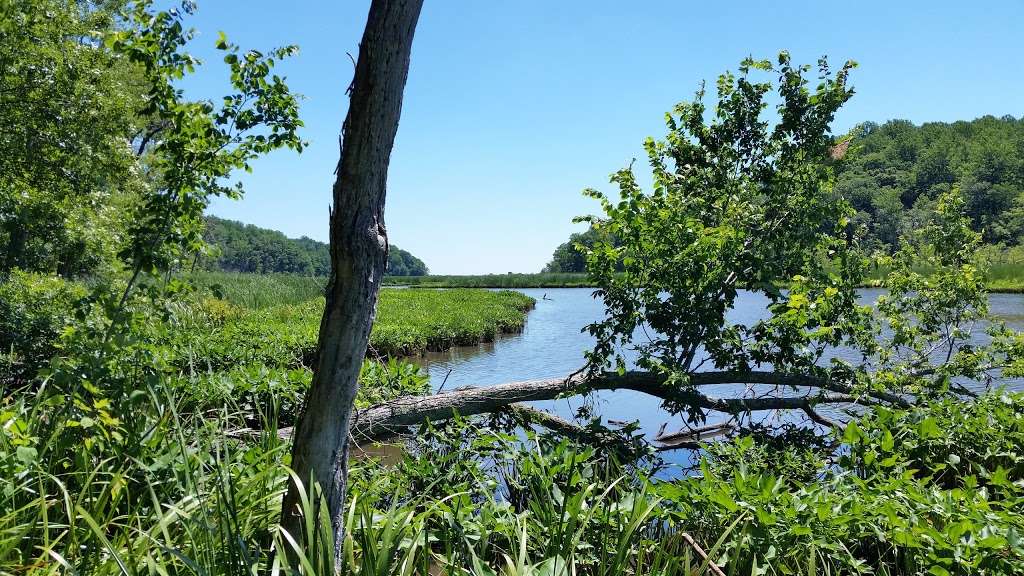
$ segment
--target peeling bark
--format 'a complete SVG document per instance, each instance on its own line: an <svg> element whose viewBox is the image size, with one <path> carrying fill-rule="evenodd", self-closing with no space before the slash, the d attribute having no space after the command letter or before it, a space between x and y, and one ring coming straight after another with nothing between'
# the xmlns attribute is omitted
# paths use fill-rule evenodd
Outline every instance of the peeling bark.
<svg viewBox="0 0 1024 576"><path fill-rule="evenodd" d="M369 334L374 319L377 294L386 267L388 242L384 219L387 173L400 116L414 33L423 0L372 0L360 48L354 78L349 88L350 104L342 130L341 150L333 192L333 209L330 216L331 273L326 295L326 305L320 328L314 378L306 399L306 406L295 430L291 467L302 482L316 480L326 498L335 538L335 554L339 561L342 550L350 417L358 388L357 378L366 352ZM299 506L300 497L297 485L291 484L282 506L282 525L300 544L303 537Z"/></svg>

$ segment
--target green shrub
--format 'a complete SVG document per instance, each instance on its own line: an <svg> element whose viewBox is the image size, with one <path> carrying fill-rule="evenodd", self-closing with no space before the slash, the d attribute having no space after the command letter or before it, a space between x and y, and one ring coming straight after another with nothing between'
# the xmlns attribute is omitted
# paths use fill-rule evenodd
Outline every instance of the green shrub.
<svg viewBox="0 0 1024 576"><path fill-rule="evenodd" d="M704 462L712 476L728 476L732 471L742 469L748 474L771 474L797 484L811 482L822 475L829 462L833 446L830 438L821 435L813 428L788 423L779 427L770 427L756 424L741 430L734 436L724 441L707 443Z"/></svg>
<svg viewBox="0 0 1024 576"><path fill-rule="evenodd" d="M1024 574L1024 482L1020 482L1019 452L1023 396L998 393L981 397L977 402L942 402L902 411L878 408L846 427L839 466L827 469L820 479L796 478L805 468L753 466L724 467L716 454L725 449L731 456L753 454L757 463L757 450L745 445L737 452L718 447L702 467L702 476L657 484L655 490L672 510L669 517L678 528L707 539L716 537L740 517L741 523L724 544L722 561L741 574L767 565L779 573L807 573L813 567L825 574L886 574L989 575Z"/></svg>
<svg viewBox="0 0 1024 576"><path fill-rule="evenodd" d="M986 485L996 473L1005 481L1024 483L1024 394L997 391L968 402L952 400L937 401L924 408L905 410L878 408L870 412L862 419L847 426L844 438L851 451L844 459L845 467L854 470L862 477L911 471L921 478L928 478L945 488L960 488L969 483Z"/></svg>
<svg viewBox="0 0 1024 576"><path fill-rule="evenodd" d="M15 271L0 282L0 387L20 384L34 375L55 354L57 338L72 319L74 303L86 293L81 285L52 276Z"/></svg>

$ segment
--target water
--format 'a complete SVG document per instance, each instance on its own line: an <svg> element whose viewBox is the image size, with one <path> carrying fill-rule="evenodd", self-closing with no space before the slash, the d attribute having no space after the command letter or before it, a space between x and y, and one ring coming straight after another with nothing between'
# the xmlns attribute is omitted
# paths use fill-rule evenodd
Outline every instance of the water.
<svg viewBox="0 0 1024 576"><path fill-rule="evenodd" d="M592 348L594 341L590 335L581 332L581 328L603 317L603 305L591 296L592 290L584 288L524 289L520 291L536 299L536 308L530 312L525 329L521 334L502 337L495 342L428 355L421 360L435 388L450 389L465 386L486 386L515 381L563 377L579 369L584 363L584 352ZM620 390L598 392L590 398L605 420L637 421L642 432L651 439L665 423L666 431L674 431L684 426L683 416L673 416L661 409L660 400L640 393ZM1024 294L993 294L990 298L992 312L1014 329L1024 330ZM767 300L758 294L742 292L728 320L748 324L764 316ZM568 418L572 418L583 402L579 397L533 403L538 407ZM748 391L741 386L729 385L701 388L710 396L737 397L750 392L766 392L768 387L754 387ZM770 420L803 421L803 414L766 413L757 417ZM667 461L683 465L690 464L686 450L663 453ZM880 292L876 290L864 290L863 296L867 302L876 299ZM1008 382L1010 388L1024 389L1024 380ZM839 350L836 354L843 357L845 351Z"/></svg>

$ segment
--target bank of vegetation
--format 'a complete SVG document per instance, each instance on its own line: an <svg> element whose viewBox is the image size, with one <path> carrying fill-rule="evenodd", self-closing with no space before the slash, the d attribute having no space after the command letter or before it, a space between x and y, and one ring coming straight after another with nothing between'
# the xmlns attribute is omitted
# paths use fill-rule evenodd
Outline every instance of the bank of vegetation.
<svg viewBox="0 0 1024 576"><path fill-rule="evenodd" d="M458 275L428 275L419 277L403 276L389 276L384 280L387 285L423 288L450 288L463 287L486 288L538 288L571 287L590 287L594 285L585 273L507 273L505 274Z"/></svg>
<svg viewBox="0 0 1024 576"><path fill-rule="evenodd" d="M329 245L304 236L297 239L290 238L278 231L208 215L204 217L203 237L207 246L203 254L197 254L193 268L217 271L265 274L279 273L326 277L330 270L330 260ZM388 256L387 273L402 276L422 276L429 272L424 262L410 253L391 244Z"/></svg>
<svg viewBox="0 0 1024 576"><path fill-rule="evenodd" d="M855 209L853 220L866 248L892 253L919 228L927 223L941 194L956 186L965 197L965 211L973 229L981 235L984 247L983 263L991 264L991 287L995 289L1024 290L1024 270L1022 263L1024 236L1024 142L1024 119L1008 116L1000 118L987 116L970 121L924 123L919 126L903 120L893 120L880 124L868 121L854 129L842 145L843 157L836 165L835 191ZM556 248L544 272L581 273L586 270L585 250L600 242L615 245L618 240L593 229L571 235L569 240Z"/></svg>
<svg viewBox="0 0 1024 576"><path fill-rule="evenodd" d="M620 203L591 190L602 214L587 221L617 243L595 243L584 256L605 313L585 329L596 340L573 377L430 393L430 384L410 358L424 351L484 340L521 327L532 300L512 291L386 289L379 292L387 237L357 234L363 252L332 250L337 275L325 299L321 279L194 271L191 266L204 251L203 210L213 197L241 195L224 180L273 149L303 150L297 99L273 68L296 49L243 50L222 37L215 41L229 74L224 97L196 103L174 88L198 63L186 53L190 4L162 13L148 3L8 2L0 19L0 140L0 256L0 573L107 575L593 575L848 574L964 576L1024 575L1024 396L995 388L975 398L961 386L965 380L993 384L1024 375L1024 338L989 317L983 276L973 262L984 234L973 229L961 187L938 190L927 221L894 253L872 258L851 239L857 212L829 193L838 160L828 125L853 92L847 80L854 64L813 70L782 53L773 61L746 60L716 83L715 115L708 115L703 91L667 115L667 137L646 146L658 193L645 192L629 167L614 174ZM572 422L534 411L523 400L583 395L613 387L655 396L688 427L699 430L711 416L726 419L731 430L721 442L678 445L693 452L696 469L670 475L634 424L607 428L586 403ZM378 125L395 135L402 84L407 60L420 3L374 1L358 60L345 133ZM383 157L352 182L343 162L335 193L362 191L370 201L335 204L368 222L381 214L390 138L355 139L344 144ZM732 323L730 313L743 286L768 299L768 316L749 325ZM856 292L874 267L884 267L884 297L865 307ZM405 442L397 458L374 459L369 436ZM303 429L328 401L346 409L323 426ZM809 419L798 427L756 417L784 410ZM826 405L858 407L841 422L822 415ZM736 383L737 397L714 397L707 386ZM826 356L837 345L861 352L846 360ZM770 101L778 108L774 125L760 118ZM987 326L984 343L971 341L976 326ZM311 452L324 455L327 466L309 466Z"/></svg>
<svg viewBox="0 0 1024 576"><path fill-rule="evenodd" d="M516 289L525 288L594 288L598 284L585 273L562 272L558 273L543 272L539 273L522 273L467 275L431 275L412 277L390 276L385 278L385 284L391 286L404 286L414 288L451 288L466 287ZM986 247L978 250L974 259L977 267L983 271L985 288L990 292L1007 293L1024 293L1024 249L1017 247L1006 249ZM888 269L884 266L876 266L868 271L861 286L866 288L883 286ZM921 272L928 272L927 262L915 263L914 268Z"/></svg>

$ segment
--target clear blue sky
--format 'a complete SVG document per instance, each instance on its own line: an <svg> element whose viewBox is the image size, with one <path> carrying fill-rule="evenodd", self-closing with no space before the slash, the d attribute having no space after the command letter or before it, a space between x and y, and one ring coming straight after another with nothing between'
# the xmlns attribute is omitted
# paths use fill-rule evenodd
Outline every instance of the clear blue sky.
<svg viewBox="0 0 1024 576"><path fill-rule="evenodd" d="M905 118L916 123L1024 113L1024 0L957 2L949 1L660 2L426 0L415 40L403 114L390 171L386 218L391 242L423 258L434 273L537 272L571 232L581 230L570 218L597 210L595 203L579 194L585 186L608 190L608 174L642 155L642 139L663 134L663 113L678 101L691 97L699 82L735 67L744 56L771 57L784 48L798 61L811 63L824 54L837 66L848 58L860 62L852 80L858 93L837 118L835 129L844 131L860 121ZM312 143L305 153L278 152L255 163L255 173L242 178L247 191L243 201L215 201L212 214L325 241L338 134L348 104L343 94L353 71L345 52L356 53L369 1L199 0L199 12L188 21L201 32L191 51L209 62L187 86L193 94L219 95L221 74L212 45L221 29L244 47L263 48L292 43L300 46L299 55L281 67L293 89L303 94L304 138Z"/></svg>

